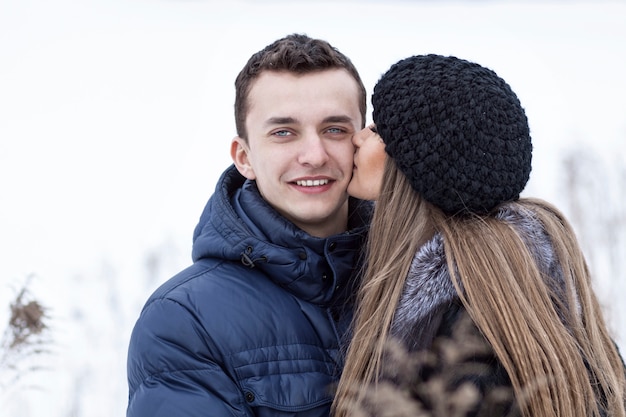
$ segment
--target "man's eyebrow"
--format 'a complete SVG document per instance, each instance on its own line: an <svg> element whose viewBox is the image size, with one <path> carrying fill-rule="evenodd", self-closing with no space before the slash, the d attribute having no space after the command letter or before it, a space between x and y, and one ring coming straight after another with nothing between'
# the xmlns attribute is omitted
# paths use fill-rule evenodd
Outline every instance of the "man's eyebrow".
<svg viewBox="0 0 626 417"><path fill-rule="evenodd" d="M350 117L346 115L333 115L335 116L330 116L324 119L323 122L326 123L352 123L353 119Z"/></svg>
<svg viewBox="0 0 626 417"><path fill-rule="evenodd" d="M276 117L272 117L266 120L265 124L269 126L270 125L282 125L297 124L299 119L287 116L284 117L278 116ZM326 117L322 122L325 124L332 123L352 123L353 119L346 115L334 115Z"/></svg>
<svg viewBox="0 0 626 417"><path fill-rule="evenodd" d="M297 123L297 119L296 119L292 117L272 117L265 121L266 126L267 125L281 125L292 124Z"/></svg>

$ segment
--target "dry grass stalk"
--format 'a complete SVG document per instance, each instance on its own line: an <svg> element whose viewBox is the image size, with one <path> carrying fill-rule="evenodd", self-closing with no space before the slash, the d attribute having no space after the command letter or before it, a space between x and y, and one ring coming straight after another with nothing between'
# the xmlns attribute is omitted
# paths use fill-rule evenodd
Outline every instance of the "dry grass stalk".
<svg viewBox="0 0 626 417"><path fill-rule="evenodd" d="M46 347L49 342L47 331L48 327L46 323L47 317L46 310L28 291L29 278L16 295L15 300L10 303L10 318L0 341L0 394L4 393L13 386L28 373L42 368L29 360L38 355L49 352Z"/></svg>

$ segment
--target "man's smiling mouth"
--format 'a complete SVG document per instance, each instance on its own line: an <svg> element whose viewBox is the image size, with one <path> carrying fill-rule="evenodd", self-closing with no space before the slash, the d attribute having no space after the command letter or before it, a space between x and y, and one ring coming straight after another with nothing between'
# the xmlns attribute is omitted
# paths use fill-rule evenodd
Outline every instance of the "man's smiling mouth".
<svg viewBox="0 0 626 417"><path fill-rule="evenodd" d="M309 187L325 185L329 183L329 179L322 179L318 180L300 180L296 181L297 186Z"/></svg>

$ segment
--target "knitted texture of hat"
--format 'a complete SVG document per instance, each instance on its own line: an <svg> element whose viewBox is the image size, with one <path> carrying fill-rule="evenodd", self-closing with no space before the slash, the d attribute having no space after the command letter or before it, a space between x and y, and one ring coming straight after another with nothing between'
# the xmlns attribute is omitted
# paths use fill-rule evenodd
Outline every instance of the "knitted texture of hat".
<svg viewBox="0 0 626 417"><path fill-rule="evenodd" d="M437 55L422 55L404 59L393 65L381 78L375 86L372 98L374 123L386 146L386 151L410 182L412 186L423 198L439 207L447 214L462 212L487 213L501 203L517 199L527 183L531 168L532 147L527 118L518 98L507 83L491 70L465 60Z"/></svg>

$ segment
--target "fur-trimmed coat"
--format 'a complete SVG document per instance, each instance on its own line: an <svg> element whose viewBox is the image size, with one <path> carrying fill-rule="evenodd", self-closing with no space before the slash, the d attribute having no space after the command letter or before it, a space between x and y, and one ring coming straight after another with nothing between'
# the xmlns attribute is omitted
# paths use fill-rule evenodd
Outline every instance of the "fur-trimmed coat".
<svg viewBox="0 0 626 417"><path fill-rule="evenodd" d="M459 300L447 268L442 236L438 234L421 248L414 257L392 327L392 335L400 338L411 352L431 346L436 335L445 331L452 325L451 320L457 315L456 311L461 308ZM518 232L532 252L542 273L550 280L549 285L560 299L562 305L567 305L563 275L556 260L550 240L539 221L530 211L517 211L518 206L511 204L502 207L496 217L512 225ZM565 315L559 311L564 321Z"/></svg>
<svg viewBox="0 0 626 417"><path fill-rule="evenodd" d="M383 415L422 417L459 416L516 416L520 414L507 373L461 303L447 268L442 235L438 235L421 247L414 257L391 329L391 335L401 343L389 346L384 363L383 380L378 391L366 400L366 415ZM574 306L567 307L563 275L557 263L552 245L542 225L532 212L514 204L506 204L498 211L497 217L513 226L531 250L538 264L559 302L563 308L579 308L578 303ZM568 316L562 311L558 311L563 321Z"/></svg>

